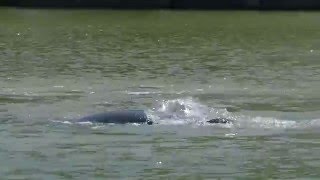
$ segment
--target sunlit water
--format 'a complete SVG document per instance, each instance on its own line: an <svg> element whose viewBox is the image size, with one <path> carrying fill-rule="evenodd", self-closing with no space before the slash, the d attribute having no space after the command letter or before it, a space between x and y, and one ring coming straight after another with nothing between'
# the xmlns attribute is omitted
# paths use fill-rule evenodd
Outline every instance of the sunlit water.
<svg viewBox="0 0 320 180"><path fill-rule="evenodd" d="M233 178L253 179L276 178L316 178L320 176L320 132L320 61L320 21L318 12L264 12L160 11L50 10L0 9L0 179L194 179ZM158 124L152 125L110 125L83 123L73 123L75 119L89 114L118 109L143 109ZM215 117L228 117L235 123L224 125L210 125L205 121Z"/></svg>

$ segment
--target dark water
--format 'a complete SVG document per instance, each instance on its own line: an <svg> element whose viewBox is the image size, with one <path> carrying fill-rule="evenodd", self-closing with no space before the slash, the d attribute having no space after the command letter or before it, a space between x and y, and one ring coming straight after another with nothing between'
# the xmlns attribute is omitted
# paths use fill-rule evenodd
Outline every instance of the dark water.
<svg viewBox="0 0 320 180"><path fill-rule="evenodd" d="M307 12L167 11L125 11L0 9L0 179L220 179L319 178L320 154L320 93L320 17L318 12ZM158 124L153 126L141 125L74 124L72 120L88 114L116 109L144 109ZM207 125L204 120L218 116L232 118L236 123L228 125Z"/></svg>

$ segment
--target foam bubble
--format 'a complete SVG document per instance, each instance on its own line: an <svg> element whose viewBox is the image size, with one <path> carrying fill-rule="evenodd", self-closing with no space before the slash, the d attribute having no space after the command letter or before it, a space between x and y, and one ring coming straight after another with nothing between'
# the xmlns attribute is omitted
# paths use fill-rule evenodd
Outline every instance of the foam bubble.
<svg viewBox="0 0 320 180"><path fill-rule="evenodd" d="M238 123L244 127L251 128L283 128L281 129L288 128L293 128L297 126L297 122L292 120L280 120L275 118L269 117L255 117L251 118L249 117L246 119L240 119Z"/></svg>
<svg viewBox="0 0 320 180"><path fill-rule="evenodd" d="M126 93L129 95L143 95L154 94L158 94L162 93L160 91L150 92L152 91L147 91L141 92L143 91L139 92L141 91L127 91Z"/></svg>
<svg viewBox="0 0 320 180"><path fill-rule="evenodd" d="M76 124L85 125L92 125L94 123L87 121L89 122L79 122Z"/></svg>
<svg viewBox="0 0 320 180"><path fill-rule="evenodd" d="M235 115L227 111L226 108L221 109L213 108L199 102L193 98L189 97L190 98L183 98L168 100L164 100L158 101L157 107L152 108L149 110L147 112L148 117L153 120L156 124L167 125L183 125L210 126L222 128L232 128L257 129L261 128L266 129L280 129L297 128L301 128L306 126L306 121L299 122L294 120L289 120L279 119L272 117L253 117L241 115ZM211 124L206 122L208 119L220 117L227 118L233 120L233 123L221 124ZM310 127L315 125L320 127L320 119L311 121L307 126ZM303 122L304 126L301 124Z"/></svg>
<svg viewBox="0 0 320 180"><path fill-rule="evenodd" d="M179 125L183 124L202 125L206 124L206 121L211 118L220 117L226 117L226 115L230 116L225 109L213 109L197 101L190 97L188 98L174 99L170 100L166 100L158 101L157 107L155 107L148 111L147 113L150 119L154 120L158 124L166 124Z"/></svg>
<svg viewBox="0 0 320 180"><path fill-rule="evenodd" d="M68 121L52 120L51 121L51 122L65 124L74 124L72 122Z"/></svg>

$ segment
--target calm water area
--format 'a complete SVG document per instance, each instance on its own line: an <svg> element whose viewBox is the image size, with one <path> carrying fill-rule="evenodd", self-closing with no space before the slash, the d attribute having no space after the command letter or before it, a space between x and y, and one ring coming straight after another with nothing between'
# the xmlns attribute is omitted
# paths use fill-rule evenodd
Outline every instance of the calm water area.
<svg viewBox="0 0 320 180"><path fill-rule="evenodd" d="M227 11L111 10L55 10L0 8L0 179L28 179L32 180L75 179L294 179L319 179L320 173L320 12L293 11L289 12ZM112 125L77 123L73 120L89 114L120 109L142 109L158 124L152 125ZM220 125L210 125L205 121L215 117L226 117L234 120L234 124Z"/></svg>

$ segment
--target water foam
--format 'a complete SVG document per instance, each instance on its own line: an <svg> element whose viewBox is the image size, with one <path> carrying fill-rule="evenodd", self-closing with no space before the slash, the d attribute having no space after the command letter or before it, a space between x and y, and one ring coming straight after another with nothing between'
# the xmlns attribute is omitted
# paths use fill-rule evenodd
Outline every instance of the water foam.
<svg viewBox="0 0 320 180"><path fill-rule="evenodd" d="M247 128L255 128L274 129L280 129L295 128L299 127L297 122L292 120L282 120L271 117L241 117L243 118L239 118L239 121L237 125L240 127Z"/></svg>
<svg viewBox="0 0 320 180"><path fill-rule="evenodd" d="M221 109L209 107L190 97L188 98L177 99L167 100L163 100L159 101L157 107L154 108L147 113L149 117L155 121L155 123L162 125L181 125L185 124L205 126L212 126L228 128L245 128L243 129L251 128L260 129L258 128L269 129L283 129L302 128L306 128L314 126L320 126L320 120L313 120L308 123L304 121L299 122L294 120L289 120L279 119L272 117L253 117L241 115L236 115L229 112L224 108ZM227 118L233 120L233 123L229 124L210 124L205 121L218 117L223 118Z"/></svg>
<svg viewBox="0 0 320 180"><path fill-rule="evenodd" d="M180 99L164 100L158 101L157 107L156 107L151 110L147 112L148 116L158 124L165 124L180 125L185 124L202 125L209 124L205 122L211 118L222 117L226 117L231 119L235 118L230 118L230 114L224 109L214 109L207 106L197 101L190 97L188 98Z"/></svg>

